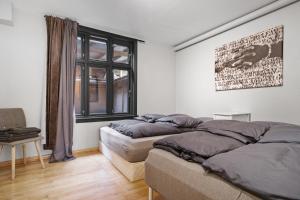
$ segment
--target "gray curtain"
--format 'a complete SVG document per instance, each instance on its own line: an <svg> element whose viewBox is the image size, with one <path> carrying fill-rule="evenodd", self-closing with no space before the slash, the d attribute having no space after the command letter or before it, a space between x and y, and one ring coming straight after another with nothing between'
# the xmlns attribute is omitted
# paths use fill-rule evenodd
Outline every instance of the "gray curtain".
<svg viewBox="0 0 300 200"><path fill-rule="evenodd" d="M75 67L77 43L77 23L68 19L64 19L64 32L62 36L61 64L60 71L59 91L58 100L57 125L55 142L52 154L50 158L50 162L66 161L74 158L72 154L73 136L74 114L74 96L75 74Z"/></svg>
<svg viewBox="0 0 300 200"><path fill-rule="evenodd" d="M56 142L57 122L58 107L60 79L61 64L62 50L63 45L64 29L65 25L64 20L56 17L50 16L45 16L46 20L47 30L47 75L46 110L46 144L43 148L53 150Z"/></svg>

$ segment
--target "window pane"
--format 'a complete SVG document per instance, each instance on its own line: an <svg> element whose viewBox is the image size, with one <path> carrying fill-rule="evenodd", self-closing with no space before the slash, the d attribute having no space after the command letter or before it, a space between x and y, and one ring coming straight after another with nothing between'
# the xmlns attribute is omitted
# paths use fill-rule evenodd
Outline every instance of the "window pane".
<svg viewBox="0 0 300 200"><path fill-rule="evenodd" d="M75 105L75 113L78 115L82 114L81 113L81 66L79 65L76 66L75 84L75 97L74 101Z"/></svg>
<svg viewBox="0 0 300 200"><path fill-rule="evenodd" d="M95 60L102 61L106 61L107 59L107 46L106 42L90 39L89 42L89 58Z"/></svg>
<svg viewBox="0 0 300 200"><path fill-rule="evenodd" d="M116 70L113 70L113 110L114 113L128 113L128 100L129 94L128 96L129 90L129 80L128 71L124 70L120 70L114 69Z"/></svg>
<svg viewBox="0 0 300 200"><path fill-rule="evenodd" d="M89 67L89 106L90 114L102 114L106 113L106 96L107 90L106 73L106 69L102 68Z"/></svg>
<svg viewBox="0 0 300 200"><path fill-rule="evenodd" d="M115 44L113 44L113 59L112 57L113 62L118 63L123 63L128 64L129 62L129 49L128 47Z"/></svg>
<svg viewBox="0 0 300 200"><path fill-rule="evenodd" d="M82 38L81 37L77 37L77 59L81 59L82 57Z"/></svg>

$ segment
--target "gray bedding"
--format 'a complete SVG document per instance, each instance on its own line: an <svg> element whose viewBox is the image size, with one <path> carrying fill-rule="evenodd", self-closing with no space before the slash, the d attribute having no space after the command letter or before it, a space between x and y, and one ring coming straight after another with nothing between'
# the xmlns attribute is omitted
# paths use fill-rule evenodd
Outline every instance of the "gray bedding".
<svg viewBox="0 0 300 200"><path fill-rule="evenodd" d="M214 120L206 122L200 125L201 128L208 129L214 129L233 132L246 137L252 140L253 141L258 141L270 127L270 124L266 123L246 122L239 121L233 120Z"/></svg>
<svg viewBox="0 0 300 200"><path fill-rule="evenodd" d="M163 117L159 118L155 121L160 122L166 122L171 124L174 126L181 128L195 128L199 126L202 123L207 120L204 119L206 118L194 118L187 115L181 114L172 114L174 115L170 115Z"/></svg>
<svg viewBox="0 0 300 200"><path fill-rule="evenodd" d="M145 161L147 157L149 152L153 147L153 142L157 140L161 139L168 136L161 136L149 137L133 139L120 133L115 130L108 127L102 127L100 130L100 139L102 143L103 144L109 149L113 151L127 161L132 163L137 162Z"/></svg>
<svg viewBox="0 0 300 200"><path fill-rule="evenodd" d="M166 200L256 200L260 199L233 185L213 173L209 173L200 165L192 162L188 162L166 151L154 148L150 151L145 164L145 183L160 194Z"/></svg>
<svg viewBox="0 0 300 200"><path fill-rule="evenodd" d="M202 163L206 159L212 156L220 153L229 151L242 146L245 144L233 138L228 137L219 135L212 134L208 132L204 131L193 131L195 132L190 132L172 136L167 137L154 142L153 147L165 150L179 157L191 162Z"/></svg>
<svg viewBox="0 0 300 200"><path fill-rule="evenodd" d="M137 138L150 137L164 135L176 134L185 132L192 131L204 121L210 118L193 118L189 116L181 114L170 115L168 116L153 114L150 114L130 120L125 120L113 122L108 126L123 134L132 138ZM161 119L165 119L166 120L158 121Z"/></svg>
<svg viewBox="0 0 300 200"><path fill-rule="evenodd" d="M212 120L204 123L198 127L199 131L190 132L172 136L164 138L155 142L153 147L165 150L172 153L177 156L182 158L188 161L194 162L201 163L208 158L221 153L227 152L245 145L254 141L262 135L268 130L268 126L259 125L247 122L232 121L226 120Z"/></svg>
<svg viewBox="0 0 300 200"><path fill-rule="evenodd" d="M300 145L300 126L291 124L281 124L283 125L278 125L271 128L259 142L260 143L299 143Z"/></svg>
<svg viewBox="0 0 300 200"><path fill-rule="evenodd" d="M207 169L219 175L228 181L265 199L300 199L300 144L284 143L270 143L264 144L258 143L256 144L251 144L237 149L227 153L217 155L205 161L202 165Z"/></svg>
<svg viewBox="0 0 300 200"><path fill-rule="evenodd" d="M259 142L255 144L250 144L236 149L232 151L214 156L202 163L205 168L219 175L234 184L264 199L270 199L274 200L285 199L300 199L300 127L295 125L287 125L282 125L272 126L271 128Z"/></svg>

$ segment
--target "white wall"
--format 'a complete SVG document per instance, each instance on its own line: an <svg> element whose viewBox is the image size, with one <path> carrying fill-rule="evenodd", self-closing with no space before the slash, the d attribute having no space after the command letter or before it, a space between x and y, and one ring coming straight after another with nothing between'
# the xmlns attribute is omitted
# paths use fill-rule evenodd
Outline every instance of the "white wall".
<svg viewBox="0 0 300 200"><path fill-rule="evenodd" d="M13 8L12 4L10 0L0 0L0 24L4 24L11 25L13 24Z"/></svg>
<svg viewBox="0 0 300 200"><path fill-rule="evenodd" d="M41 125L43 94L45 86L46 54L47 43L46 36L46 28L43 13L28 12L20 9L16 5L14 20L14 26L0 25L0 107L22 107L25 111L28 126L33 126L40 127ZM175 96L175 55L172 51L171 47L159 45L146 41L146 44L139 44L138 53L138 113L154 112L165 113L171 113L175 112L175 104L174 100ZM76 124L74 132L74 149L82 149L98 146L98 132L99 128L107 123L103 122L93 123ZM0 161L8 160L10 156L9 150L5 148L5 152L0 155ZM31 144L28 151L29 156L35 155L35 150ZM18 158L21 153L18 151ZM44 154L49 153L44 150Z"/></svg>
<svg viewBox="0 0 300 200"><path fill-rule="evenodd" d="M299 24L300 14L300 2L297 3L260 18L214 37L176 53L176 112L187 113L198 116L211 116L215 112L244 111L252 113L252 120L269 120L289 122L300 124L300 119L299 115L300 111L300 85L299 81L300 69L300 28ZM236 90L216 92L214 82L214 50L224 44L278 25L284 25L284 83L283 87L252 89Z"/></svg>
<svg viewBox="0 0 300 200"><path fill-rule="evenodd" d="M168 47L161 46L145 43L147 44L139 44L138 51L138 103L137 108L139 114L152 113L162 113L169 114L175 112L175 53Z"/></svg>

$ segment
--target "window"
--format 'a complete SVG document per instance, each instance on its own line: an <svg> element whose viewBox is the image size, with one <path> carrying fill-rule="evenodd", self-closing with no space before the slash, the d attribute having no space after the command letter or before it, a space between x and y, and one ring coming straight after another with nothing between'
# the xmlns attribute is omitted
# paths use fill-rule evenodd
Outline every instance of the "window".
<svg viewBox="0 0 300 200"><path fill-rule="evenodd" d="M75 104L76 122L83 122L109 120L130 118L136 115L136 70L137 40L85 27L79 26L77 41L77 50L75 88Z"/></svg>

